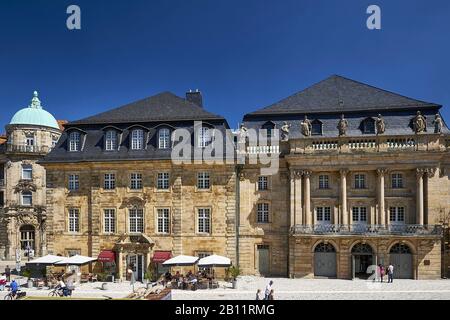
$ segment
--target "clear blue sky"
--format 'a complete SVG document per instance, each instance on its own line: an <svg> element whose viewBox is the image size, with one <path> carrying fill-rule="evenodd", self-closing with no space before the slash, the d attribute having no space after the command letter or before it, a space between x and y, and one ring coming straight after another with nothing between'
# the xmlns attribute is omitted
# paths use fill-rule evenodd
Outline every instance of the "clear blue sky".
<svg viewBox="0 0 450 320"><path fill-rule="evenodd" d="M450 116L450 1L431 1L291 0L268 1L262 0L85 0L33 0L0 0L0 126L7 124L16 110L29 104L34 89L38 90L44 106L59 119L75 120L167 90L184 97L185 90L198 88L203 92L204 102L208 110L225 116L232 127L236 127L244 113L266 106L321 80L332 74L338 74L409 96L445 105L443 112L448 124ZM71 4L78 4L82 11L82 31L69 31L66 27L66 7ZM366 28L366 8L371 4L378 4L382 10L382 31L371 31Z"/></svg>

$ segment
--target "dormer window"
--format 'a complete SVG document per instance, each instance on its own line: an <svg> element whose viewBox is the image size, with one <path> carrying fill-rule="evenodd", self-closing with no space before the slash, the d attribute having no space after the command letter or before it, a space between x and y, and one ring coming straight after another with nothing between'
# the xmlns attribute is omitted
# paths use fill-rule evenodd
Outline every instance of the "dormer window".
<svg viewBox="0 0 450 320"><path fill-rule="evenodd" d="M131 149L134 150L140 150L144 148L144 130L142 129L133 129L131 133Z"/></svg>
<svg viewBox="0 0 450 320"><path fill-rule="evenodd" d="M207 127L201 127L198 133L198 147L206 147L212 143L211 129Z"/></svg>
<svg viewBox="0 0 450 320"><path fill-rule="evenodd" d="M319 120L313 120L311 124L311 135L322 135L323 133L323 125L321 121Z"/></svg>
<svg viewBox="0 0 450 320"><path fill-rule="evenodd" d="M106 151L110 151L117 150L118 143L116 142L118 141L117 136L117 132L114 130L107 130L105 136L105 147Z"/></svg>
<svg viewBox="0 0 450 320"><path fill-rule="evenodd" d="M76 131L74 131L69 134L69 151L80 151L80 141L81 136L80 132Z"/></svg>
<svg viewBox="0 0 450 320"><path fill-rule="evenodd" d="M371 118L368 118L364 120L362 124L363 133L366 134L375 134L375 120Z"/></svg>
<svg viewBox="0 0 450 320"><path fill-rule="evenodd" d="M31 147L35 145L35 139L34 135L27 135L26 138L25 142L26 146L30 146Z"/></svg>
<svg viewBox="0 0 450 320"><path fill-rule="evenodd" d="M270 122L266 122L262 127L263 130L267 130L267 137L272 137L274 136L274 132L273 131L275 128L275 124L273 122L269 121Z"/></svg>
<svg viewBox="0 0 450 320"><path fill-rule="evenodd" d="M166 149L170 148L170 142L171 138L170 131L168 128L163 128L158 131L158 148L161 149Z"/></svg>

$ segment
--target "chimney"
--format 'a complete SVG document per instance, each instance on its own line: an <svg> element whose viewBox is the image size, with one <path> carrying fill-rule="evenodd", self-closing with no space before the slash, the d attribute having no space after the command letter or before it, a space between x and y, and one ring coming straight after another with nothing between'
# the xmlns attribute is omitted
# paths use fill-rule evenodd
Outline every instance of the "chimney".
<svg viewBox="0 0 450 320"><path fill-rule="evenodd" d="M190 102L195 104L200 107L203 108L202 95L201 93L197 88L195 92L194 92L191 90L188 91L190 92L186 92L186 100Z"/></svg>

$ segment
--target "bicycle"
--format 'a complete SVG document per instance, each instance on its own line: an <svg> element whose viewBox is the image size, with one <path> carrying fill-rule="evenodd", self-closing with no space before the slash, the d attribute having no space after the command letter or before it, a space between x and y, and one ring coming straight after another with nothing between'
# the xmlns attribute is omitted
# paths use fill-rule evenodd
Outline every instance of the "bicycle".
<svg viewBox="0 0 450 320"><path fill-rule="evenodd" d="M60 286L56 287L47 295L50 297L62 297L66 296L64 294L64 289L60 287L58 287ZM67 290L67 296L71 296L72 294L72 289L68 289L66 288L65 290Z"/></svg>
<svg viewBox="0 0 450 320"><path fill-rule="evenodd" d="M4 300L17 300L22 298L26 296L26 292L21 292L23 291L19 290L16 292L16 296L14 297L13 293L10 291L4 298Z"/></svg>

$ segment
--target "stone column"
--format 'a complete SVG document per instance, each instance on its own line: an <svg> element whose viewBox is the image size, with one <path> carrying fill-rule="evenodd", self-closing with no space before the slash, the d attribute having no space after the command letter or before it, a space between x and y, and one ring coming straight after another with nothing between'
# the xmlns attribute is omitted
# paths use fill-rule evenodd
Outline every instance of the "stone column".
<svg viewBox="0 0 450 320"><path fill-rule="evenodd" d="M295 193L295 172L292 168L290 171L290 226L292 227L296 224L295 217L295 204L296 206L295 200L296 202Z"/></svg>
<svg viewBox="0 0 450 320"><path fill-rule="evenodd" d="M341 184L341 192L340 196L341 200L341 224L345 225L347 226L349 222L348 222L347 201L347 190L346 177L348 173L348 169L342 169L340 170Z"/></svg>
<svg viewBox="0 0 450 320"><path fill-rule="evenodd" d="M123 248L119 248L118 259L117 268L119 269L117 270L119 274L119 281L122 281L123 279Z"/></svg>
<svg viewBox="0 0 450 320"><path fill-rule="evenodd" d="M145 267L144 274L148 270L151 263L151 257L152 249L153 248L149 247L146 255L146 262L144 263Z"/></svg>
<svg viewBox="0 0 450 320"><path fill-rule="evenodd" d="M378 178L378 209L377 224L382 225L388 225L389 223L389 219L388 215L385 210L385 185L384 187L385 179L385 173L388 171L384 168L379 168L378 170L377 168Z"/></svg>
<svg viewBox="0 0 450 320"><path fill-rule="evenodd" d="M420 168L419 167L416 171L416 180L417 184L416 195L416 224L423 225L424 223L424 214L423 183L423 178L424 170Z"/></svg>
<svg viewBox="0 0 450 320"><path fill-rule="evenodd" d="M295 189L295 224L301 225L305 223L304 218L303 220L302 199L302 172L296 169L295 174L295 183L294 181Z"/></svg>
<svg viewBox="0 0 450 320"><path fill-rule="evenodd" d="M303 170L304 182L304 189L305 195L304 193L304 198L305 204L304 202L305 215L306 225L312 225L313 223L312 215L311 211L311 207L310 186L310 181L311 171L305 170L304 172Z"/></svg>

